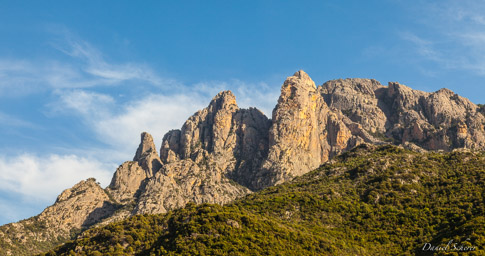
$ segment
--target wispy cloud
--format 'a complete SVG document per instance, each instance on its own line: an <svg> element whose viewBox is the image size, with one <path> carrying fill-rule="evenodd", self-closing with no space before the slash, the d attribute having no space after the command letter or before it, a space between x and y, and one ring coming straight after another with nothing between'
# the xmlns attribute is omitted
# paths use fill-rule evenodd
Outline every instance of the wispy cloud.
<svg viewBox="0 0 485 256"><path fill-rule="evenodd" d="M149 85L156 86L160 86L162 79L148 66L142 63L127 62L121 63L111 63L105 60L104 55L89 43L64 30L65 32L59 34L60 39L57 43L52 45L70 59L67 61L63 61L47 58L39 60L0 58L0 96L12 96L23 95L41 90L69 88L85 88L99 86L108 86L119 85L129 81L135 81Z"/></svg>
<svg viewBox="0 0 485 256"><path fill-rule="evenodd" d="M63 39L64 44L55 47L67 55L80 60L84 62L81 68L82 71L96 78L101 79L97 82L108 84L116 84L128 80L138 80L147 82L154 85L161 85L161 78L156 75L148 66L140 63L125 63L117 64L109 63L104 59L102 54L94 47L90 43L78 38L70 32L66 30L62 33L64 40Z"/></svg>
<svg viewBox="0 0 485 256"><path fill-rule="evenodd" d="M429 59L437 61L442 61L442 59L439 52L437 52L434 45L432 41L422 38L410 32L404 32L400 34L401 38L414 44L416 48L417 53L422 56Z"/></svg>
<svg viewBox="0 0 485 256"><path fill-rule="evenodd" d="M0 112L0 128L3 127L26 127L31 128L35 127L35 125L28 121L17 118L13 116L9 115L5 113Z"/></svg>
<svg viewBox="0 0 485 256"><path fill-rule="evenodd" d="M450 69L468 70L479 75L485 75L485 6L485 2L481 1L471 1L465 0L461 1L451 0L440 1L439 4L435 1L421 1L419 10L416 10L414 14L425 29L426 33L422 31L410 31L400 32L400 37L414 45L414 49L418 56L424 60L433 62L441 68Z"/></svg>
<svg viewBox="0 0 485 256"><path fill-rule="evenodd" d="M95 119L99 119L106 118L109 114L115 103L115 99L110 95L93 92L88 91L79 89L73 90L56 90L55 93L60 100L49 105L52 111L62 113L66 112L66 110L74 110L80 114L87 115L91 118Z"/></svg>

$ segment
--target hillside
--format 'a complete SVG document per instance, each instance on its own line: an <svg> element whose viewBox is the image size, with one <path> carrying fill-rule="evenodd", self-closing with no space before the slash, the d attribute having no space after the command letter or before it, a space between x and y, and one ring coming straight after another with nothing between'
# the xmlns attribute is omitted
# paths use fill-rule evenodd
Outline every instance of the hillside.
<svg viewBox="0 0 485 256"><path fill-rule="evenodd" d="M451 240L460 248L468 251L469 255L483 255L485 247L485 153L460 150L448 153L419 153L392 146L375 146L363 144L314 170L289 182L254 193L224 206L209 204L196 205L191 203L180 209L157 215L137 215L120 222L112 223L104 227L91 229L85 232L79 238L43 255L238 255L424 255L457 253L451 249L439 252L422 251L425 243L444 246Z"/></svg>

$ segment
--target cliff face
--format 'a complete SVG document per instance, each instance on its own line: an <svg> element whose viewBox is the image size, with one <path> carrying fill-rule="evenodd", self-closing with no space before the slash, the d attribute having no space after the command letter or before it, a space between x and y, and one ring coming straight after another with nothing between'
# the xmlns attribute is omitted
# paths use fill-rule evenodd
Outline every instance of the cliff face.
<svg viewBox="0 0 485 256"><path fill-rule="evenodd" d="M419 151L432 150L450 151L457 148L485 149L484 108L478 106L446 89L431 93L414 90L401 84L392 82L386 87L375 80L365 79L343 79L329 81L318 87L305 72L299 71L284 81L278 102L273 111L271 120L256 108L240 109L232 92L224 91L215 96L207 107L197 112L186 121L180 130L169 131L163 138L159 156L151 135L147 133L141 134L141 142L132 161L125 162L117 169L109 186L104 190L92 180L82 182L61 194L55 204L34 218L5 226L0 229L0 241L7 241L11 252L18 252L32 241L45 244L58 238L52 231L59 230L59 240L66 239L70 232L86 228L94 224L100 225L141 213L163 213L169 210L182 207L188 202L224 204L254 191L290 180L316 168L333 157L362 143L379 144L394 143ZM46 228L31 232L26 228L35 224Z"/></svg>
<svg viewBox="0 0 485 256"><path fill-rule="evenodd" d="M365 136L360 136L364 131L358 126L352 126L350 120L339 111L335 111L327 105L315 84L305 72L299 71L292 76L287 78L281 89L281 95L273 112L272 123L269 133L269 154L255 180L255 187L259 189L268 186L275 185L305 173L317 167L332 157L365 141Z"/></svg>
<svg viewBox="0 0 485 256"><path fill-rule="evenodd" d="M443 150L448 151L458 148L483 149L485 145L484 115L480 112L481 108L447 89L443 89L430 93L414 90L398 83L392 82L386 87L381 85L375 80L357 79L346 79L326 82L321 88L321 93L328 105L337 109L346 115L354 122L359 124L376 138L384 141L389 140L399 144L407 144L412 143L426 150Z"/></svg>

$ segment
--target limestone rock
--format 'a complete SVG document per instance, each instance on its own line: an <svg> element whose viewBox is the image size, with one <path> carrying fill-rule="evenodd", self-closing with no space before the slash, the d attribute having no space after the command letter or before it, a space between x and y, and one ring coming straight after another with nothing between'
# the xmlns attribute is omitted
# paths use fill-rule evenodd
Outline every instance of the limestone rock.
<svg viewBox="0 0 485 256"><path fill-rule="evenodd" d="M252 178L260 167L268 152L268 134L271 123L263 113L255 108L241 109L237 106L235 96L229 91L224 91L215 96L207 108L197 112L186 121L181 130L172 130L164 136L161 149L161 159L166 164L189 159L196 163L207 162L207 155L211 155L213 164L226 176L245 186L252 188Z"/></svg>
<svg viewBox="0 0 485 256"><path fill-rule="evenodd" d="M250 193L250 190L234 182L225 177L222 170L218 168L216 163L209 157L206 161L197 163L190 159L186 159L165 165L165 173L159 172L154 178L149 180L144 191L141 196L135 210L136 214L147 213L164 213L170 210L182 207L189 202L202 203L214 203L223 204Z"/></svg>
<svg viewBox="0 0 485 256"><path fill-rule="evenodd" d="M315 84L307 74L303 71L298 71L292 76L287 78L282 87L278 103L273 111L272 120L272 124L269 135L269 150L268 159L265 161L263 173L258 177L258 187L264 187L272 184L276 184L302 174L309 170L319 166L321 162L326 160L326 152L323 152L321 135L319 127L325 120L321 118L328 110L323 100L317 93Z"/></svg>
<svg viewBox="0 0 485 256"><path fill-rule="evenodd" d="M180 145L181 131L179 130L172 130L165 134L162 141L162 145L160 151L160 156L163 162L166 163L174 162L179 160Z"/></svg>
<svg viewBox="0 0 485 256"><path fill-rule="evenodd" d="M336 108L346 115L354 122L362 126L366 132L377 140L383 142L391 142L399 144L405 144L409 142L425 150L442 150L449 151L455 148L464 148L483 149L485 145L485 133L483 128L485 121L480 107L447 89L443 89L430 93L414 90L404 85L394 82L390 82L387 87L380 85L376 80L362 79L340 79L327 82L319 88L322 95L329 106Z"/></svg>
<svg viewBox="0 0 485 256"><path fill-rule="evenodd" d="M269 130L271 123L263 113L255 108L250 108L248 109L241 109L234 114L232 124L235 128L236 140L236 144L233 152L235 160L235 165L233 170L229 170L228 177L252 190L258 189L257 183L254 182L254 177L261 168L264 161L267 157L269 148Z"/></svg>

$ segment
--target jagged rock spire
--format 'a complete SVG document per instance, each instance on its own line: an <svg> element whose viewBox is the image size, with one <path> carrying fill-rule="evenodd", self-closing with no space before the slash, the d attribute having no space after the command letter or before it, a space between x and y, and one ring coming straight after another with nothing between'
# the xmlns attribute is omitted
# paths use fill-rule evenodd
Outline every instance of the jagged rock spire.
<svg viewBox="0 0 485 256"><path fill-rule="evenodd" d="M119 166L114 175L108 188L114 199L115 199L119 202L129 201L133 199L134 194L138 191L145 180L152 177L162 168L162 164L155 147L152 136L146 132L141 133L141 142L132 161L128 161Z"/></svg>
<svg viewBox="0 0 485 256"><path fill-rule="evenodd" d="M156 150L153 138L149 133L145 132L141 133L141 141L135 155L133 159L133 161L139 161L145 156L154 152L156 155Z"/></svg>
<svg viewBox="0 0 485 256"><path fill-rule="evenodd" d="M150 177L154 175L162 166L162 164L157 152L152 136L146 132L141 133L141 141L134 157L132 161L136 161L147 173L147 176Z"/></svg>
<svg viewBox="0 0 485 256"><path fill-rule="evenodd" d="M226 90L226 91L219 92L211 101L209 105L209 111L214 112L218 112L216 111L224 109L227 110L236 109L238 108L234 94L230 90Z"/></svg>
<svg viewBox="0 0 485 256"><path fill-rule="evenodd" d="M318 116L321 108L327 108L322 98L318 97L315 84L309 76L301 70L286 79L282 86L278 103L273 111L272 120L272 126L269 132L269 152L268 157L264 165L263 173L267 170L268 174L262 174L261 176L269 176L271 180L264 178L259 178L257 186L262 187L289 179L293 176L300 175L308 170L316 167L321 163L322 153L321 140L319 136L319 124L323 120L319 120Z"/></svg>
<svg viewBox="0 0 485 256"><path fill-rule="evenodd" d="M278 104L291 100L296 103L301 103L298 101L306 101L309 95L315 92L316 88L315 84L311 78L302 70L301 70L294 73L294 75L287 78L282 86L281 90L281 94L278 101Z"/></svg>

